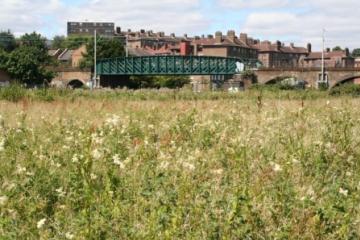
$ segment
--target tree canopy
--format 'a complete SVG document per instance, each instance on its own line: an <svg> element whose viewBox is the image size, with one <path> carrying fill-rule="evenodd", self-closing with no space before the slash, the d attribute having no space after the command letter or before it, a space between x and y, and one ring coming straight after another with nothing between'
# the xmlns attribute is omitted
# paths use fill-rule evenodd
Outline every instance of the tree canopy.
<svg viewBox="0 0 360 240"><path fill-rule="evenodd" d="M125 52L124 43L121 39L111 38L98 37L97 42L97 58L99 59L106 58L121 57L125 55ZM88 53L84 54L84 59L81 64L82 69L83 68L93 68L94 64L94 43L93 39L86 44L87 52Z"/></svg>
<svg viewBox="0 0 360 240"><path fill-rule="evenodd" d="M354 57L360 57L360 48L357 48L353 50L352 55Z"/></svg>
<svg viewBox="0 0 360 240"><path fill-rule="evenodd" d="M6 31L4 32L0 32L0 49L2 49L8 52L9 52L15 49L17 44L14 36L10 31Z"/></svg>
<svg viewBox="0 0 360 240"><path fill-rule="evenodd" d="M339 46L337 46L333 48L332 51L342 51L343 49Z"/></svg>

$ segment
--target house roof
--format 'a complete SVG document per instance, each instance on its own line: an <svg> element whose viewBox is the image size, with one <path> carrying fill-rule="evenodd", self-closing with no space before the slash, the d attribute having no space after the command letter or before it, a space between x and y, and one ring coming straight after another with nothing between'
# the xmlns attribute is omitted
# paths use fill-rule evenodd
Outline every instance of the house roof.
<svg viewBox="0 0 360 240"><path fill-rule="evenodd" d="M351 58L349 55L348 57L345 51L333 51L331 52L325 52L324 54L324 58L328 59L335 58ZM305 58L308 59L321 59L322 57L322 52L312 52Z"/></svg>
<svg viewBox="0 0 360 240"><path fill-rule="evenodd" d="M193 42L194 44L201 45L204 47L222 46L227 47L234 47L253 48L242 41L235 37L233 41L229 38L227 36L223 36L221 42L222 43L217 43L216 40L216 38L206 38L194 39Z"/></svg>
<svg viewBox="0 0 360 240"><path fill-rule="evenodd" d="M63 61L70 61L72 57L73 51L73 50L66 49L59 55L58 60Z"/></svg>
<svg viewBox="0 0 360 240"><path fill-rule="evenodd" d="M291 46L287 46L281 45L278 49L278 45L277 43L273 44L272 43L268 41L264 41L253 45L254 47L258 49L260 53L263 52L270 52L287 53L292 54L290 53L297 54L307 54L308 52L307 48L301 47Z"/></svg>

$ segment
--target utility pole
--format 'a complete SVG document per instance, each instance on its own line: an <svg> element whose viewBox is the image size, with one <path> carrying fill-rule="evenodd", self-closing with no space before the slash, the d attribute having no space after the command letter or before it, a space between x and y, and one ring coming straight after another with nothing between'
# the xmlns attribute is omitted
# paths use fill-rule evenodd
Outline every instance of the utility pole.
<svg viewBox="0 0 360 240"><path fill-rule="evenodd" d="M97 63L97 32L95 28L94 33L94 75L93 84L92 88L96 88L98 84L97 83L97 71L96 67Z"/></svg>
<svg viewBox="0 0 360 240"><path fill-rule="evenodd" d="M323 29L322 34L322 57L321 74L321 81L319 81L323 84L327 84L326 78L325 75L325 55L324 57L325 53L325 29Z"/></svg>

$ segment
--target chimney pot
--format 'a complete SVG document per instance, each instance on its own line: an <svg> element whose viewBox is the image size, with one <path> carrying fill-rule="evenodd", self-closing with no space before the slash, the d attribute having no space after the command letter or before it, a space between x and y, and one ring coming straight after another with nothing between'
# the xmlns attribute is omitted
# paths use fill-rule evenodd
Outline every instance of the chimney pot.
<svg viewBox="0 0 360 240"><path fill-rule="evenodd" d="M217 31L215 34L215 40L216 38L215 42L219 44L222 43L222 32L221 31Z"/></svg>
<svg viewBox="0 0 360 240"><path fill-rule="evenodd" d="M311 53L312 51L312 47L311 43L308 43L307 45L307 49L308 53Z"/></svg>

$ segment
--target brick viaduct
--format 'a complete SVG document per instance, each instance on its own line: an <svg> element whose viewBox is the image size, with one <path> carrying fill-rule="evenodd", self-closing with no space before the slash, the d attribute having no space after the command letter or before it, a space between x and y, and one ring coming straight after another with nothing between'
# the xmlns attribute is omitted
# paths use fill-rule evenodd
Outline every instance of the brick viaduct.
<svg viewBox="0 0 360 240"><path fill-rule="evenodd" d="M316 83L320 73L320 69L260 69L254 72L257 74L258 83L263 84L268 84L273 83L279 78L288 78L293 77L299 80L303 80L311 87L316 87ZM56 71L57 73L56 77L53 79L52 84L59 87L80 87L88 84L91 79L91 72L88 70L83 70L70 68L68 69L60 69ZM339 69L327 69L326 73L327 72L330 85L330 88L346 82L354 82L360 84L360 68L354 69Z"/></svg>
<svg viewBox="0 0 360 240"><path fill-rule="evenodd" d="M321 69L317 68L318 69L260 69L256 71L256 74L258 79L258 83L263 84L267 84L272 83L278 78L286 78L293 77L299 80L305 81L308 85L312 87L316 87L316 83L319 78L319 74L321 73ZM352 69L335 68L333 69L327 69L326 71L328 75L329 82L330 88L332 88L343 83L349 82L360 83L360 68Z"/></svg>

